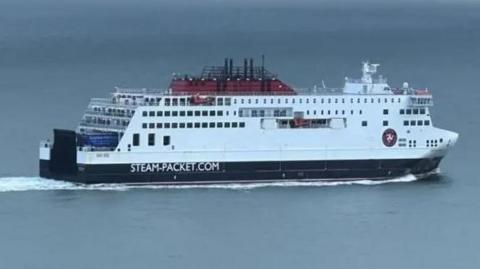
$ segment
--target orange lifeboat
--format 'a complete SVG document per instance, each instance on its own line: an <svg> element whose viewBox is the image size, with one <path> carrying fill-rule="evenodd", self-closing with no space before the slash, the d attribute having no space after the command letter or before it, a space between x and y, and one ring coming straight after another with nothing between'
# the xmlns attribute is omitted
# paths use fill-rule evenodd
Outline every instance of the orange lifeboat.
<svg viewBox="0 0 480 269"><path fill-rule="evenodd" d="M190 99L190 104L195 105L213 105L214 101L214 98L212 97L205 96L201 96L198 94L194 94Z"/></svg>

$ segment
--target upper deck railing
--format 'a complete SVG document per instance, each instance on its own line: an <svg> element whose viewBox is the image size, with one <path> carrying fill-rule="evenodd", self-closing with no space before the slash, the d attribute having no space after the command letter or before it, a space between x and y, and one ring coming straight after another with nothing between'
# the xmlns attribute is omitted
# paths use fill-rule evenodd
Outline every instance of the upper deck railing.
<svg viewBox="0 0 480 269"><path fill-rule="evenodd" d="M221 92L223 91L211 92L199 92L198 95L207 96L281 96L304 95L319 95L317 96L337 94L338 95L359 95L357 94L352 94L344 93L343 88L327 88L314 86L313 88L295 88L295 95L288 92L268 91L251 91L245 92L229 91ZM154 96L192 96L192 92L177 92L173 93L168 89L142 89L116 88L115 94L124 94L137 95L141 93L142 97L147 96L149 97ZM393 88L389 91L384 93L376 93L372 95L423 95L430 94L430 90L421 89L419 90L408 88L410 89L398 88ZM368 94L358 94L363 96ZM375 79L378 80L386 80L384 79Z"/></svg>

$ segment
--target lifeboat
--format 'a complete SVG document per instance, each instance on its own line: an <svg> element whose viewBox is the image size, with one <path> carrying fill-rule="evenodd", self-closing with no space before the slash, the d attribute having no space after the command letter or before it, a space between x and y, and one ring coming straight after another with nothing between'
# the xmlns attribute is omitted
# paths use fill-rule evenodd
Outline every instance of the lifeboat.
<svg viewBox="0 0 480 269"><path fill-rule="evenodd" d="M310 120L307 120L303 118L294 118L290 123L291 127L294 128L304 128L309 127L310 123Z"/></svg>
<svg viewBox="0 0 480 269"><path fill-rule="evenodd" d="M194 94L190 99L190 104L193 105L213 105L214 101L214 97L205 96L201 96L198 94Z"/></svg>

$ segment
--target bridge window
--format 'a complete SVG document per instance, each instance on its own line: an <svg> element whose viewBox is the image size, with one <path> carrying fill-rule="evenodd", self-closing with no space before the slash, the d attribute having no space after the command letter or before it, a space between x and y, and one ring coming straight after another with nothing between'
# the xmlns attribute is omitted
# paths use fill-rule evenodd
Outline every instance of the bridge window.
<svg viewBox="0 0 480 269"><path fill-rule="evenodd" d="M170 128L170 123L164 123L164 128L168 128L166 129Z"/></svg>
<svg viewBox="0 0 480 269"><path fill-rule="evenodd" d="M410 109L406 109L406 113L407 115L411 115L412 114L412 110Z"/></svg>
<svg viewBox="0 0 480 269"><path fill-rule="evenodd" d="M245 122L240 122L239 125L240 128L244 128L245 126Z"/></svg>
<svg viewBox="0 0 480 269"><path fill-rule="evenodd" d="M412 126L416 126L416 122L417 121L413 120L411 121L410 122L411 127Z"/></svg>
<svg viewBox="0 0 480 269"><path fill-rule="evenodd" d="M423 125L423 121L422 120L418 120L420 121L417 121L417 125L419 126L422 126Z"/></svg>
<svg viewBox="0 0 480 269"><path fill-rule="evenodd" d="M215 116L215 111L213 110L211 111L209 111L209 116Z"/></svg>
<svg viewBox="0 0 480 269"><path fill-rule="evenodd" d="M223 127L223 123L221 122L217 122L217 128L222 128Z"/></svg>
<svg viewBox="0 0 480 269"><path fill-rule="evenodd" d="M198 122L194 123L194 128L200 128L200 124L201 123Z"/></svg>
<svg viewBox="0 0 480 269"><path fill-rule="evenodd" d="M147 123L142 123L142 128L145 129L147 128Z"/></svg>
<svg viewBox="0 0 480 269"><path fill-rule="evenodd" d="M409 126L409 121L407 120L406 119L403 123L404 126Z"/></svg>
<svg viewBox="0 0 480 269"><path fill-rule="evenodd" d="M193 123L189 122L187 124L187 128L192 128L193 127Z"/></svg>
<svg viewBox="0 0 480 269"><path fill-rule="evenodd" d="M429 120L425 120L424 123L424 125L428 126L429 124L430 126L430 121Z"/></svg>
<svg viewBox="0 0 480 269"><path fill-rule="evenodd" d="M201 125L202 128L208 128L208 123L207 122L203 122Z"/></svg>
<svg viewBox="0 0 480 269"><path fill-rule="evenodd" d="M400 113L401 115L405 114L405 110L404 109L400 109Z"/></svg>
<svg viewBox="0 0 480 269"><path fill-rule="evenodd" d="M171 124L172 128L177 128L178 127L178 123L173 123Z"/></svg>
<svg viewBox="0 0 480 269"><path fill-rule="evenodd" d="M209 128L215 128L215 123L214 122L210 122L209 124Z"/></svg>
<svg viewBox="0 0 480 269"><path fill-rule="evenodd" d="M147 111L143 111L142 114L142 116L146 117L148 114L148 112Z"/></svg>
<svg viewBox="0 0 480 269"><path fill-rule="evenodd" d="M238 127L238 123L236 122L234 122L230 125L232 125L232 128L237 128Z"/></svg>
<svg viewBox="0 0 480 269"><path fill-rule="evenodd" d="M204 110L203 112L202 110L202 116L208 116L208 111Z"/></svg>
<svg viewBox="0 0 480 269"><path fill-rule="evenodd" d="M388 109L383 109L383 113L384 115L388 115L389 112Z"/></svg>
<svg viewBox="0 0 480 269"><path fill-rule="evenodd" d="M158 129L162 128L162 123L157 123L156 126L156 128L160 128Z"/></svg>
<svg viewBox="0 0 480 269"><path fill-rule="evenodd" d="M171 113L169 112L171 111L165 111L164 114L166 117L169 117Z"/></svg>
<svg viewBox="0 0 480 269"><path fill-rule="evenodd" d="M173 98L172 101L172 106L178 106L178 99L177 98Z"/></svg>
<svg viewBox="0 0 480 269"><path fill-rule="evenodd" d="M178 116L178 111L172 111L172 116L174 117Z"/></svg>
<svg viewBox="0 0 480 269"><path fill-rule="evenodd" d="M223 111L222 110L218 110L217 112L217 116L223 116Z"/></svg>
<svg viewBox="0 0 480 269"><path fill-rule="evenodd" d="M149 111L149 116L151 117L155 116L155 111Z"/></svg>
<svg viewBox="0 0 480 269"><path fill-rule="evenodd" d="M180 111L179 114L181 116L185 116L185 111Z"/></svg>
<svg viewBox="0 0 480 269"><path fill-rule="evenodd" d="M229 122L225 122L224 125L225 128L230 128L230 123Z"/></svg>
<svg viewBox="0 0 480 269"><path fill-rule="evenodd" d="M419 112L419 110L417 109L413 109L413 114L417 115Z"/></svg>
<svg viewBox="0 0 480 269"><path fill-rule="evenodd" d="M420 110L420 114L426 114L426 112L425 108L421 108Z"/></svg>
<svg viewBox="0 0 480 269"><path fill-rule="evenodd" d="M388 126L388 121L386 120L383 121L383 126Z"/></svg>
<svg viewBox="0 0 480 269"><path fill-rule="evenodd" d="M201 112L197 110L196 112L195 110L195 116L200 116L201 114Z"/></svg>
<svg viewBox="0 0 480 269"><path fill-rule="evenodd" d="M368 125L367 121L362 121L362 126L364 127Z"/></svg>
<svg viewBox="0 0 480 269"><path fill-rule="evenodd" d="M185 128L185 123L179 123L179 128Z"/></svg>
<svg viewBox="0 0 480 269"><path fill-rule="evenodd" d="M187 116L193 116L193 111L187 111Z"/></svg>
<svg viewBox="0 0 480 269"><path fill-rule="evenodd" d="M157 116L159 117L163 116L163 111L157 111Z"/></svg>
<svg viewBox="0 0 480 269"><path fill-rule="evenodd" d="M150 146L154 146L155 144L155 134L153 133L149 133L148 136L148 145Z"/></svg>

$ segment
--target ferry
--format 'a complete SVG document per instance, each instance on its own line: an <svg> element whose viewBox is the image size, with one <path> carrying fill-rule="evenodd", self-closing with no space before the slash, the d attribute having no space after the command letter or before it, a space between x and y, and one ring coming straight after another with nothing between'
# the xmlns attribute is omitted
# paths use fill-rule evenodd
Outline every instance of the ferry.
<svg viewBox="0 0 480 269"><path fill-rule="evenodd" d="M223 65L204 67L200 75L174 74L168 89L136 89L116 88L108 98L92 98L76 130L53 129L53 138L41 142L39 149L39 171L41 177L87 184L114 183L137 184L207 184L230 183L261 183L291 181L328 181L385 180L412 174L421 179L436 172L442 159L458 140L458 134L435 126L431 117L433 103L431 91L427 89L415 89L406 82L396 88L389 86L386 78L376 75L379 64L363 63L361 79L346 78L343 88L328 88L324 86L315 86L309 89L295 89L265 68L262 56L262 65L255 65L253 59L243 59L243 65L234 65L232 59L226 58Z"/></svg>

